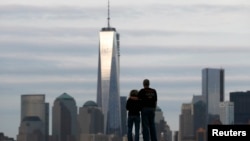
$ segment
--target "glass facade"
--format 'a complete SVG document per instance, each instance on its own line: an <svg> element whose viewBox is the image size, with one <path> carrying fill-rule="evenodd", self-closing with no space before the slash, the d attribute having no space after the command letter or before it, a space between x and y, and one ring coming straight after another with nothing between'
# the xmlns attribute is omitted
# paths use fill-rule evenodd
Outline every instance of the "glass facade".
<svg viewBox="0 0 250 141"><path fill-rule="evenodd" d="M250 109L249 111L250 103L250 91L242 92L244 91L237 91L233 92L230 92L230 102L233 102L234 104L234 124L249 124L250 122Z"/></svg>
<svg viewBox="0 0 250 141"><path fill-rule="evenodd" d="M99 46L98 75L97 90L97 102L98 106L102 109L104 116L104 130L105 134L112 134L121 135L121 129L122 131L121 124L120 96L119 75L120 71L118 70L120 69L119 64L119 35L114 28L106 27L108 28L102 28L102 29L99 35L100 39Z"/></svg>
<svg viewBox="0 0 250 141"><path fill-rule="evenodd" d="M208 116L211 115L219 115L220 111L219 110L219 104L224 101L224 70L222 69L210 68L206 68L202 70L202 94L205 98L205 102L207 106L207 112Z"/></svg>
<svg viewBox="0 0 250 141"><path fill-rule="evenodd" d="M77 130L77 108L76 103L73 97L72 97L66 93L63 93L63 94L56 98L54 102L54 104L52 108L52 136L56 137L58 140L59 141L65 141L69 140L66 138L71 138L72 141L74 141L76 140Z"/></svg>

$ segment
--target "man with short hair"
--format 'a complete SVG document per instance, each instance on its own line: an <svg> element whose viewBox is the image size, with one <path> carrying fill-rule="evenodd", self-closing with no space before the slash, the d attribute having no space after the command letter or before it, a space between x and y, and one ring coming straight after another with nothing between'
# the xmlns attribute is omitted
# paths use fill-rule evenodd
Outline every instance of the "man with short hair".
<svg viewBox="0 0 250 141"><path fill-rule="evenodd" d="M151 139L151 141L157 141L157 138L155 124L155 111L157 104L157 93L155 89L151 88L150 87L150 83L149 79L144 79L143 82L143 87L145 88L140 89L139 93L138 94L139 98L141 101L142 107L141 114L142 124L142 128L143 140L146 141L150 141L150 137Z"/></svg>

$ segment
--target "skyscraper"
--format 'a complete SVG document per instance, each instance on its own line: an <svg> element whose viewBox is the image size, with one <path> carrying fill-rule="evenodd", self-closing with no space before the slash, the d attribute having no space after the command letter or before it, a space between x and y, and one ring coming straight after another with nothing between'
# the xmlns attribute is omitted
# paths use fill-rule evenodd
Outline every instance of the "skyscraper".
<svg viewBox="0 0 250 141"><path fill-rule="evenodd" d="M234 104L234 124L249 124L250 122L250 112L249 108L250 106L250 91L245 91L247 92L241 91L236 91L234 92L230 92L230 102L233 102Z"/></svg>
<svg viewBox="0 0 250 141"><path fill-rule="evenodd" d="M44 128L44 124L38 116L26 116L22 121L19 128L19 132L17 136L17 141L44 141L45 139L44 133L43 133Z"/></svg>
<svg viewBox="0 0 250 141"><path fill-rule="evenodd" d="M181 115L179 117L179 139L182 141L187 141L194 140L194 129L193 131L194 126L193 121L194 123L193 116L194 118L193 111L193 104L191 103L183 103L181 109Z"/></svg>
<svg viewBox="0 0 250 141"><path fill-rule="evenodd" d="M49 132L49 104L47 103L45 103L45 95L43 94L32 94L28 95L29 94L25 95L21 95L21 126L23 121L27 121L28 117L35 117L38 119L40 119L40 121L42 124L42 133L44 137L42 138L45 140L47 140Z"/></svg>
<svg viewBox="0 0 250 141"><path fill-rule="evenodd" d="M99 36L100 39L99 44L99 52L98 67L97 98L97 102L98 106L102 109L104 116L104 133L107 134L112 134L121 135L121 130L122 130L121 126L120 95L120 79L119 74L120 76L119 55L120 57L119 50L119 34L117 33L115 28L111 27L110 27L109 4L108 5L108 26L101 29Z"/></svg>
<svg viewBox="0 0 250 141"><path fill-rule="evenodd" d="M87 101L83 106L79 108L78 122L80 137L80 141L81 139L81 135L84 134L96 134L103 133L103 114L100 108L98 107L97 106L96 102L92 101Z"/></svg>
<svg viewBox="0 0 250 141"><path fill-rule="evenodd" d="M76 103L73 97L72 97L66 93L63 93L63 94L56 98L52 109L52 136L58 141L75 141L77 136L77 108Z"/></svg>
<svg viewBox="0 0 250 141"><path fill-rule="evenodd" d="M224 101L224 70L222 69L210 68L206 68L202 70L202 94L205 98L205 102L207 107L207 123L212 122L213 118L219 115L219 104Z"/></svg>
<svg viewBox="0 0 250 141"><path fill-rule="evenodd" d="M127 112L126 107L127 97L126 96L122 96L120 97L121 107L121 118L122 132L122 136L128 135L127 134Z"/></svg>
<svg viewBox="0 0 250 141"><path fill-rule="evenodd" d="M201 129L205 129L207 125L206 124L206 105L204 101L204 96L198 95L194 95L192 100L194 117L193 118L194 122L193 123L194 129L194 133L198 133L196 132Z"/></svg>

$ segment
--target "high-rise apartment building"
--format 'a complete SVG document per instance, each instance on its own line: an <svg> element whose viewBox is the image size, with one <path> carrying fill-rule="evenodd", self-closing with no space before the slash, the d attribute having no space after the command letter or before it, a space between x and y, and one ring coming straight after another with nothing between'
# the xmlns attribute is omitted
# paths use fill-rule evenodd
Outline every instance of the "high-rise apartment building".
<svg viewBox="0 0 250 141"><path fill-rule="evenodd" d="M73 97L72 97L66 93L63 93L63 94L56 98L52 109L52 137L56 139L56 141L75 141L77 137L77 108L76 103Z"/></svg>
<svg viewBox="0 0 250 141"><path fill-rule="evenodd" d="M25 95L21 95L21 126L23 121L24 122L29 121L26 119L36 119L34 118L29 118L31 117L35 117L40 120L40 123L42 123L41 130L43 137L44 135L43 140L47 141L49 132L49 103L46 103L45 100L45 95L43 94L29 94Z"/></svg>
<svg viewBox="0 0 250 141"><path fill-rule="evenodd" d="M99 36L100 39L99 44L99 48L98 71L97 94L97 103L100 108L101 106L104 116L104 130L105 134L112 134L121 135L122 133L121 121L120 94L120 74L119 55L120 57L119 48L119 34L117 33L115 28L110 27L109 20L109 14L108 15L108 26L101 29ZM109 13L109 9L108 12Z"/></svg>
<svg viewBox="0 0 250 141"><path fill-rule="evenodd" d="M224 69L210 68L206 68L202 70L202 96L204 96L206 105L207 107L207 123L211 123L219 114L219 104L224 101Z"/></svg>

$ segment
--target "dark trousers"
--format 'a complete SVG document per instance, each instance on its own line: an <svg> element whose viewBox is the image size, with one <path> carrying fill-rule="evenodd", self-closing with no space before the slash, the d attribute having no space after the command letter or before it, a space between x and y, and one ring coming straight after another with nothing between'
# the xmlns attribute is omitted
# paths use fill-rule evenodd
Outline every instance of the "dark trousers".
<svg viewBox="0 0 250 141"><path fill-rule="evenodd" d="M127 130L127 135L128 141L139 141L139 136L140 132L139 134L140 126L140 117L139 115L137 116L128 116L127 122L128 132ZM133 132L132 134L133 128L133 124L135 128L135 137L134 139L136 140L133 140Z"/></svg>
<svg viewBox="0 0 250 141"><path fill-rule="evenodd" d="M157 141L157 138L155 124L155 108L143 108L141 112L142 126L143 140L146 141L150 141L151 138L151 141Z"/></svg>

